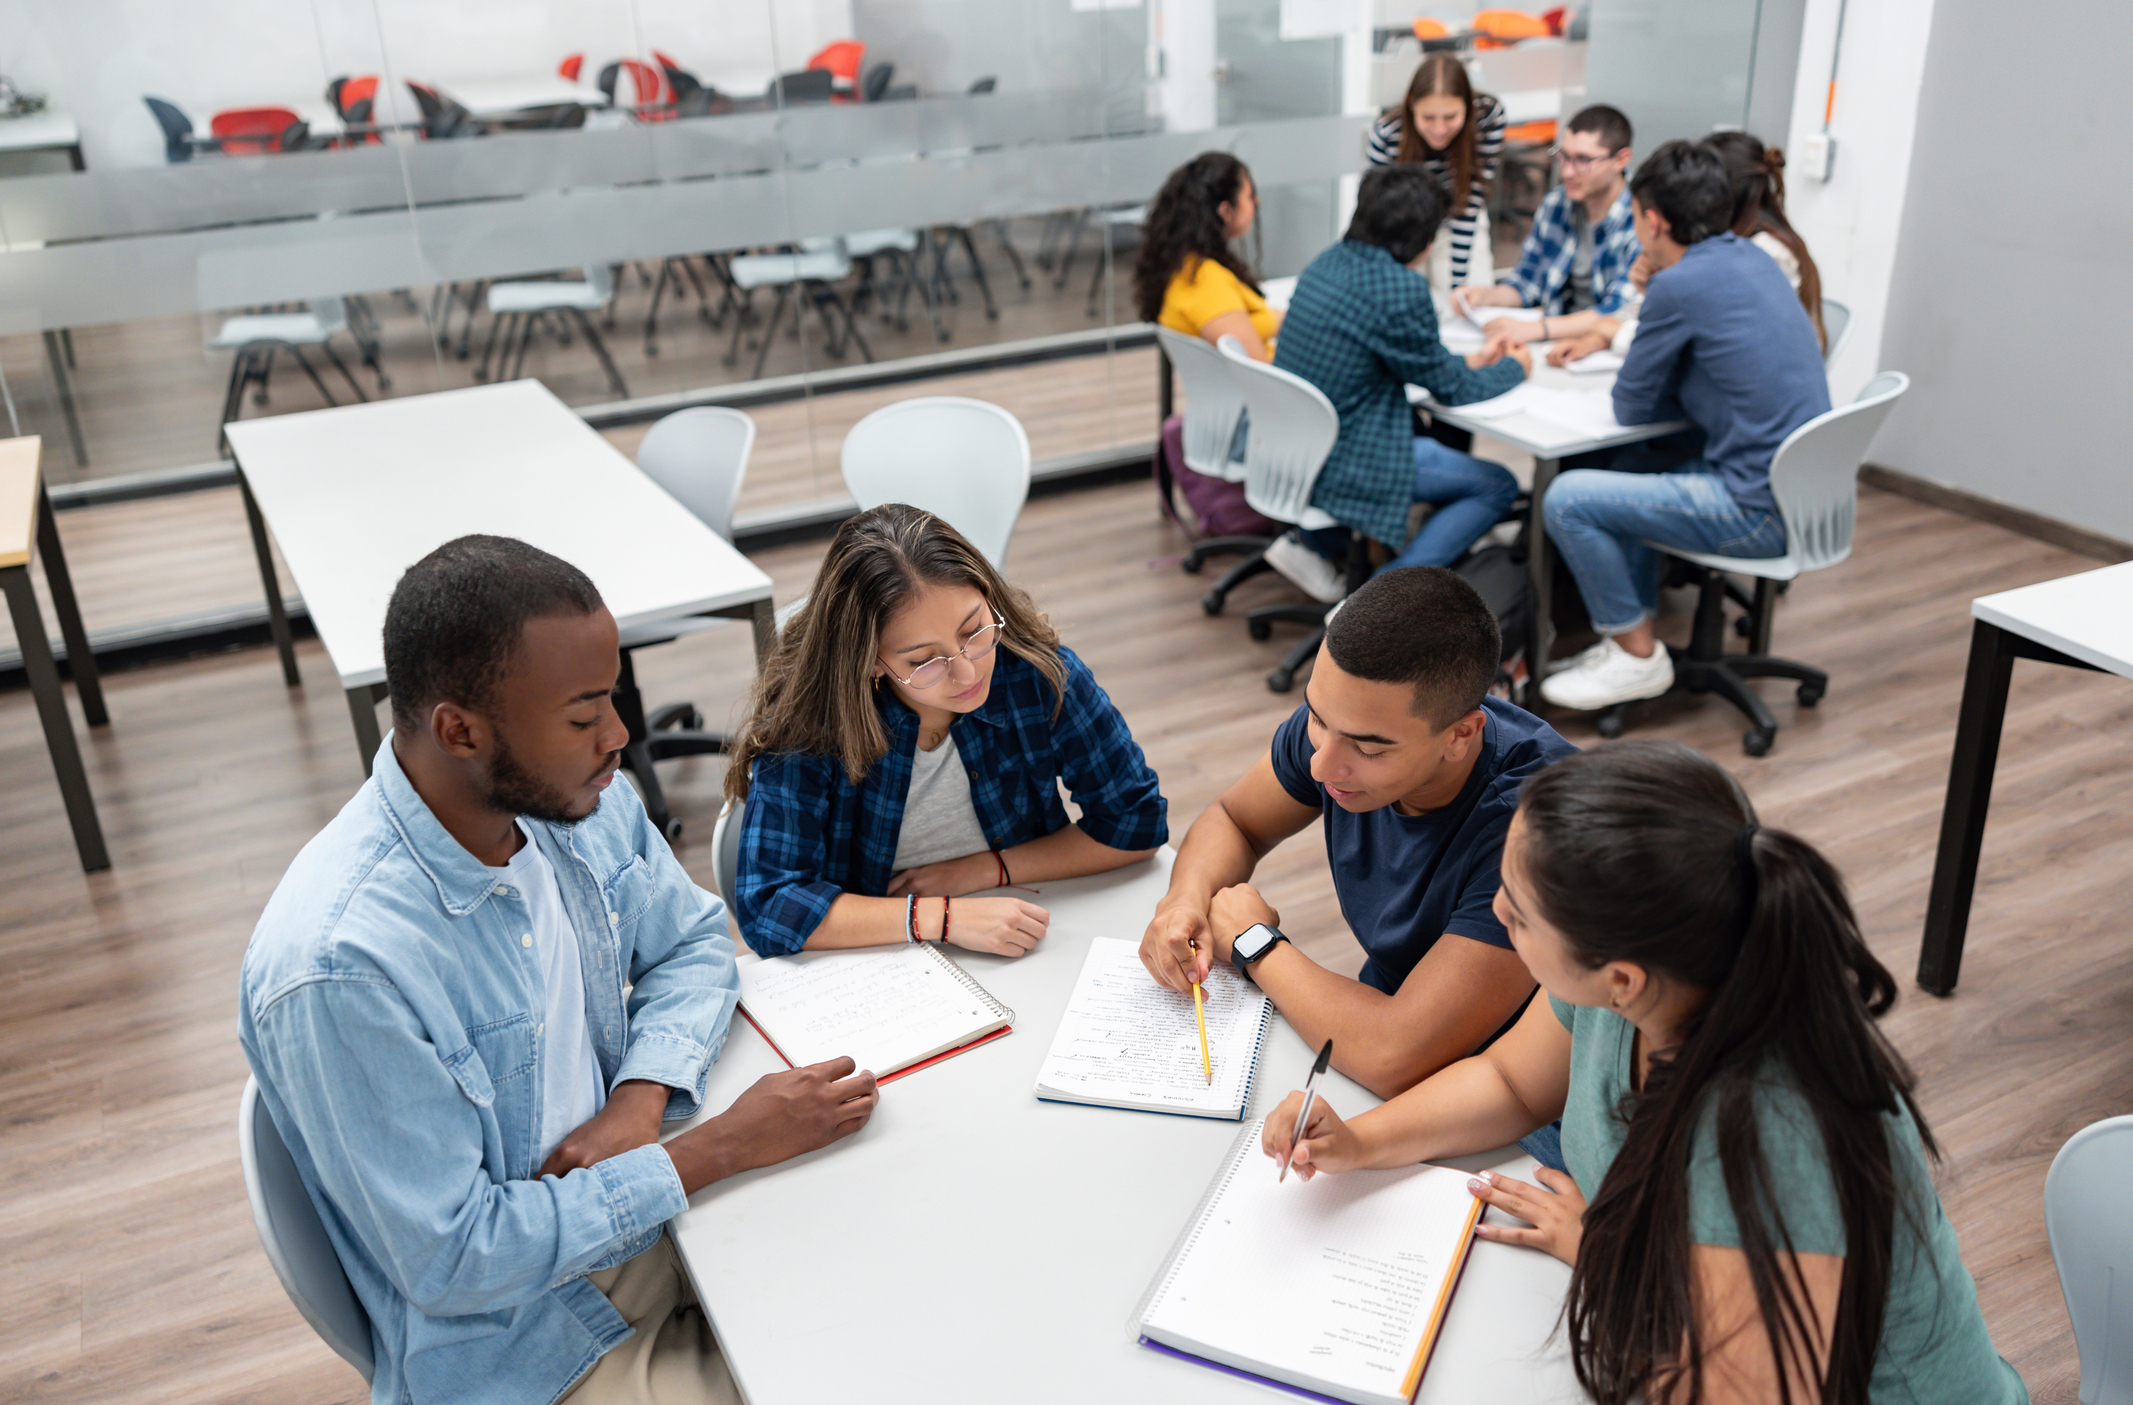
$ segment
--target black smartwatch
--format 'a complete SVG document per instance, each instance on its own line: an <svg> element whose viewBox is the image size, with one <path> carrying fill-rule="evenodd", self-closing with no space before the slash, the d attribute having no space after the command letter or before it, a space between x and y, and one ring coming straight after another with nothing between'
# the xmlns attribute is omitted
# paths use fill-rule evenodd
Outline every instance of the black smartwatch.
<svg viewBox="0 0 2133 1405"><path fill-rule="evenodd" d="M1290 941L1280 930L1263 923L1256 923L1234 938L1232 950L1232 964L1248 980L1253 980L1251 967L1272 951L1277 944Z"/></svg>

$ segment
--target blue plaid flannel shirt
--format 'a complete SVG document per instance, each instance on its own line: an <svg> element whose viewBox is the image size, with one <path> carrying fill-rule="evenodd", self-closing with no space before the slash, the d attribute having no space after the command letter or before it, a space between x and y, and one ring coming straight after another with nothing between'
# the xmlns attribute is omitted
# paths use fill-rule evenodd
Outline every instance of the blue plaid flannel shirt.
<svg viewBox="0 0 2133 1405"><path fill-rule="evenodd" d="M1565 315L1576 246L1573 202L1559 184L1544 196L1515 268L1498 282L1517 291L1524 306L1544 308L1549 316ZM1594 231L1593 293L1595 310L1606 316L1618 315L1630 291L1627 275L1642 249L1635 232L1631 197L1626 185Z"/></svg>
<svg viewBox="0 0 2133 1405"><path fill-rule="evenodd" d="M1001 851L1052 833L1069 823L1057 786L1062 778L1081 811L1079 828L1108 847L1130 851L1156 848L1167 841L1167 805L1154 774L1122 717L1080 658L1062 645L1066 676L1063 702L1036 666L1005 648L998 650L990 695L979 709L958 719L953 729L978 819L990 846ZM742 824L733 900L736 916L752 950L767 956L798 952L842 892L883 896L891 879L917 740L917 715L885 688L875 695L889 739L888 751L856 786L835 757L803 753L764 754L755 761Z"/></svg>

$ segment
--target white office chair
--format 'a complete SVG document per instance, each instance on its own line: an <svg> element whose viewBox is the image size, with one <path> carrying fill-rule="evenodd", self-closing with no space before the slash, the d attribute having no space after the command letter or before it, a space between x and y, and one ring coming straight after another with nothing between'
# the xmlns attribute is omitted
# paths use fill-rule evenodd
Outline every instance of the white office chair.
<svg viewBox="0 0 2133 1405"><path fill-rule="evenodd" d="M2080 1405L2133 1405L2133 1209L2129 1209L2127 1187L2133 1184L2133 1116L2118 1116L2093 1123L2070 1138L2053 1160L2045 1185L2044 1210L2051 1249L2080 1354Z"/></svg>
<svg viewBox="0 0 2133 1405"><path fill-rule="evenodd" d="M1832 365L1843 344L1852 322L1852 314L1847 304L1824 296L1821 303L1823 329L1827 344L1823 356L1825 366Z"/></svg>
<svg viewBox="0 0 2133 1405"><path fill-rule="evenodd" d="M1746 680L1774 676L1796 680L1799 705L1813 707L1825 695L1829 676L1820 669L1768 654L1777 583L1840 563L1850 555L1856 511L1856 474L1870 443L1910 381L1902 372L1885 372L1872 379L1852 404L1833 409L1797 428L1779 447L1771 465L1771 488L1786 528L1787 553L1774 558L1744 558L1689 551L1657 542L1644 543L1700 571L1700 596L1691 642L1685 650L1669 646L1675 669L1675 688L1720 694L1747 715L1752 724L1742 741L1747 755L1762 756L1770 750L1778 726L1768 707ZM1750 652L1736 656L1724 653L1725 572L1749 575L1757 582L1750 614ZM1620 735L1629 703L1604 711L1596 724L1603 738Z"/></svg>
<svg viewBox="0 0 2133 1405"><path fill-rule="evenodd" d="M608 352L590 315L607 307L615 295L613 269L606 264L587 265L584 280L535 280L493 283L486 289L486 305L491 317L490 333L473 377L479 382L490 379L490 358L502 331L502 350L494 367L497 381L516 379L522 374L527 349L537 326L550 317L564 318L575 326L595 355L618 399L628 397L627 385Z"/></svg>
<svg viewBox="0 0 2133 1405"><path fill-rule="evenodd" d="M1156 325L1156 337L1186 394L1183 435L1185 465L1197 473L1241 483L1245 477L1244 464L1230 457L1238 426L1244 418L1244 391L1220 352L1204 339ZM1184 572L1198 574L1209 555L1242 554L1248 558L1231 569L1202 597L1203 610L1210 615L1221 614L1228 593L1240 582L1271 569L1262 556L1272 539L1262 536L1223 536L1197 539L1180 563ZM1171 484L1165 476L1159 484L1167 499Z"/></svg>
<svg viewBox="0 0 2133 1405"><path fill-rule="evenodd" d="M739 844L745 810L745 800L738 804L729 801L722 808L715 822L712 842L714 883L720 896L731 910L734 904L734 882L737 869ZM739 924L737 914L733 920L737 932Z"/></svg>
<svg viewBox="0 0 2133 1405"><path fill-rule="evenodd" d="M1252 358L1235 338L1223 337L1218 346L1243 394L1251 424L1246 461L1245 494L1248 505L1265 516L1310 531L1340 525L1335 518L1309 504L1323 465L1340 432L1338 414L1323 392L1300 377ZM1282 694L1292 689L1296 674L1313 658L1323 638L1327 606L1315 603L1260 606L1248 614L1248 632L1255 641L1268 638L1274 621L1305 623L1312 631L1266 678L1270 690ZM1346 582L1351 592L1369 576L1367 542L1359 532L1352 537Z"/></svg>
<svg viewBox="0 0 2133 1405"><path fill-rule="evenodd" d="M370 1381L376 1371L370 1320L353 1290L317 1210L274 1123L254 1078L248 1079L240 1100L238 1127L242 1169L255 1224L270 1263L292 1303L325 1343Z"/></svg>
<svg viewBox="0 0 2133 1405"><path fill-rule="evenodd" d="M901 501L941 517L971 542L997 568L1003 568L1013 529L1029 492L1031 455L1026 432L1016 417L997 405L972 398L933 396L912 398L874 411L855 424L842 445L841 466L847 488L862 510Z"/></svg>
<svg viewBox="0 0 2133 1405"><path fill-rule="evenodd" d="M732 541L732 518L757 433L753 419L740 410L724 407L693 407L670 414L653 425L637 448L637 467L726 541ZM722 754L730 748L728 737L704 730L704 716L692 702L673 703L647 714L634 672L632 651L731 623L720 618L698 617L632 626L621 631L621 667L614 704L631 737L622 755L651 819L670 840L680 837L682 822L670 812L653 768L656 761L685 756Z"/></svg>
<svg viewBox="0 0 2133 1405"><path fill-rule="evenodd" d="M844 241L839 238L807 252L734 256L725 265L733 286L745 295L765 286L777 289L771 313L760 333L760 349L751 377L760 380L771 343L786 308L796 294L802 304L794 309L794 335L804 335L806 304L812 303L824 327L828 354L842 359L847 339L857 345L867 363L873 360L851 308L834 286L852 274L853 266ZM737 317L733 338L723 362L729 366L737 364L747 316ZM830 309L840 312L844 324L841 333Z"/></svg>
<svg viewBox="0 0 2133 1405"><path fill-rule="evenodd" d="M330 339L345 331L355 344L361 360L375 372L381 393L391 385L379 364L377 347L351 325L346 299L336 296L309 300L302 312L246 314L224 320L208 348L235 352L220 423L223 427L239 417L246 385L257 384L256 402L265 404L274 355L284 350L293 358L329 406L340 404L303 352L306 347L318 349L341 375L358 401L368 400L349 367L338 355ZM226 453L226 438L220 441Z"/></svg>

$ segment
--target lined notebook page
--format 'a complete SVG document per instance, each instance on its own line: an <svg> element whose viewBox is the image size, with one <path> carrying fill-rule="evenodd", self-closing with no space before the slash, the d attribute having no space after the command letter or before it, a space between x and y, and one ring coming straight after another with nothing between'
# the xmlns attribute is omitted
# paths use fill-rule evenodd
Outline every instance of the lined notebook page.
<svg viewBox="0 0 2133 1405"><path fill-rule="evenodd" d="M1392 1405L1413 1395L1481 1206L1466 1189L1467 1173L1427 1166L1278 1180L1278 1167L1260 1153L1258 1122L1245 1132L1140 1315L1141 1334L1181 1351L1360 1405Z"/></svg>
<svg viewBox="0 0 2133 1405"><path fill-rule="evenodd" d="M1100 938L1093 941L1037 1081L1037 1095L1044 1099L1227 1118L1243 1117L1270 1006L1265 994L1225 964L1216 962L1206 983L1206 1018L1214 1075L1211 1087L1204 1077L1193 998L1158 985L1140 962L1136 940Z"/></svg>
<svg viewBox="0 0 2133 1405"><path fill-rule="evenodd" d="M883 1076L1007 1026L1013 1016L933 946L908 945L806 953L766 959L748 953L737 958L741 1007L795 1067L849 1054L859 1067Z"/></svg>

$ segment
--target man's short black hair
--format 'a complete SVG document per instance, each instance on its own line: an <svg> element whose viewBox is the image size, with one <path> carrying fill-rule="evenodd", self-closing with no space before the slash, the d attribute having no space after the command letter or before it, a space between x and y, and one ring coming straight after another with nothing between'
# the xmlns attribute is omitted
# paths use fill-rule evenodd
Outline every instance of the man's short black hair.
<svg viewBox="0 0 2133 1405"><path fill-rule="evenodd" d="M1672 239L1681 245L1692 245L1730 229L1734 202L1731 178L1721 155L1705 145L1675 139L1657 148L1640 166L1630 184L1633 199L1644 208L1657 211L1667 222Z"/></svg>
<svg viewBox="0 0 2133 1405"><path fill-rule="evenodd" d="M1325 643L1332 660L1343 672L1370 681L1411 685L1414 690L1411 712L1441 730L1478 707L1498 675L1502 646L1498 623L1478 590L1461 575L1443 567L1414 567L1382 571L1347 598L1327 627Z"/></svg>
<svg viewBox="0 0 2133 1405"><path fill-rule="evenodd" d="M604 603L591 581L575 567L553 555L513 538L470 534L444 544L407 569L396 585L387 608L383 634L384 657L395 726L419 731L433 706L446 700L480 712L489 709L496 688L506 674L526 622L543 616L591 613Z"/></svg>
<svg viewBox="0 0 2133 1405"><path fill-rule="evenodd" d="M1567 130L1574 133L1589 133L1595 135L1611 155L1633 144L1633 133L1630 121L1620 110L1606 104L1594 104L1583 108L1570 119Z"/></svg>
<svg viewBox="0 0 2133 1405"><path fill-rule="evenodd" d="M1409 264L1427 248L1448 212L1449 202L1439 179L1420 164L1397 164L1373 168L1361 179L1355 211L1344 238L1386 249L1400 264Z"/></svg>

